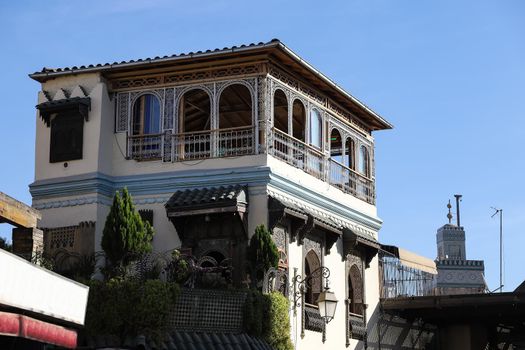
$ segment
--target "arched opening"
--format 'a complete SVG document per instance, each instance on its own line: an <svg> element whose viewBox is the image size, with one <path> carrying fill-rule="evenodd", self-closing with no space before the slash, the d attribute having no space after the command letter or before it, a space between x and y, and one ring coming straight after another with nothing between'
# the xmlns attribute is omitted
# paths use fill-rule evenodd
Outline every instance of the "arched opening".
<svg viewBox="0 0 525 350"><path fill-rule="evenodd" d="M323 132L322 117L320 111L314 108L310 114L310 124L309 122L310 130L310 134L309 132L310 139L309 143L316 148L321 149L322 147L322 138Z"/></svg>
<svg viewBox="0 0 525 350"><path fill-rule="evenodd" d="M293 103L292 108L292 121L293 137L304 142L305 142L305 137L306 115L305 108L303 104L300 100L296 99Z"/></svg>
<svg viewBox="0 0 525 350"><path fill-rule="evenodd" d="M186 92L181 98L179 104L179 134L175 139L175 146L180 159L190 160L210 157L211 153L211 149L210 134L204 131L210 130L211 126L211 99L209 95L205 90L199 89L193 89Z"/></svg>
<svg viewBox="0 0 525 350"><path fill-rule="evenodd" d="M371 176L370 175L369 158L369 154L368 150L365 146L361 146L360 148L358 164L358 172L367 177Z"/></svg>
<svg viewBox="0 0 525 350"><path fill-rule="evenodd" d="M305 283L306 284L305 293L304 299L306 304L317 305L317 300L319 295L321 291L322 283L322 275L318 269L319 269L321 265L319 258L316 253L312 249L306 254L304 265L305 263L305 276L311 280ZM316 274L312 274L315 270Z"/></svg>
<svg viewBox="0 0 525 350"><path fill-rule="evenodd" d="M136 99L133 106L133 116L132 135L143 135L160 133L160 103L157 97L152 94L143 94Z"/></svg>
<svg viewBox="0 0 525 350"><path fill-rule="evenodd" d="M334 128L331 133L330 138L330 157L334 160L342 164L343 164L343 144L340 132L336 129Z"/></svg>
<svg viewBox="0 0 525 350"><path fill-rule="evenodd" d="M220 95L219 104L219 120L218 145L217 155L220 157L245 155L246 154L253 154L255 149L254 144L254 133L252 125L252 100L250 90L245 86L241 84L233 84L224 89Z"/></svg>
<svg viewBox="0 0 525 350"><path fill-rule="evenodd" d="M288 126L288 102L287 98L285 94L282 90L279 89L275 91L273 102L274 102L274 127L284 132L285 133L289 133Z"/></svg>
<svg viewBox="0 0 525 350"><path fill-rule="evenodd" d="M239 84L232 84L224 89L220 95L219 104L219 129L252 126L252 100L250 90L245 85Z"/></svg>
<svg viewBox="0 0 525 350"><path fill-rule="evenodd" d="M355 170L355 146L354 142L352 138L347 138L345 144L345 160L344 164L349 168L353 170Z"/></svg>
<svg viewBox="0 0 525 350"><path fill-rule="evenodd" d="M129 145L131 152L131 158L138 160L152 160L160 158L161 148L161 133L160 101L154 94L143 94L136 99L133 105L132 112L132 124L131 128L132 134L129 140Z"/></svg>
<svg viewBox="0 0 525 350"><path fill-rule="evenodd" d="M182 133L187 133L210 130L211 122L211 107L210 97L207 92L201 89L193 89L188 91L181 97L179 105L180 105L180 118L179 131Z"/></svg>
<svg viewBox="0 0 525 350"><path fill-rule="evenodd" d="M361 273L356 265L352 265L349 272L348 277L348 291L349 309L350 313L359 315L363 315L363 287Z"/></svg>
<svg viewBox="0 0 525 350"><path fill-rule="evenodd" d="M221 253L217 251L209 251L199 259L198 263L200 267L207 268L211 268L220 266L223 261L225 260L225 256Z"/></svg>

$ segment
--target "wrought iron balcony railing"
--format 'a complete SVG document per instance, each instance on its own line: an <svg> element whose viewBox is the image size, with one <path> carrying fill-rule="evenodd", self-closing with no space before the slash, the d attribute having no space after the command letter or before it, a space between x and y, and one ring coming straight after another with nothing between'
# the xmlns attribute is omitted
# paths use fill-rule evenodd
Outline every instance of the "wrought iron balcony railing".
<svg viewBox="0 0 525 350"><path fill-rule="evenodd" d="M162 159L174 162L213 158L249 155L256 153L255 131L253 126L241 127L174 134L159 134L137 135L128 137L128 155L133 159L141 161ZM273 127L267 153L315 177L327 182L343 191L369 203L375 204L375 187L374 180L363 175L329 157L318 149Z"/></svg>
<svg viewBox="0 0 525 350"><path fill-rule="evenodd" d="M285 162L337 187L343 191L374 205L375 202L375 188L373 180L324 155L320 150L297 139L275 128L272 128L272 141L270 145L268 153Z"/></svg>

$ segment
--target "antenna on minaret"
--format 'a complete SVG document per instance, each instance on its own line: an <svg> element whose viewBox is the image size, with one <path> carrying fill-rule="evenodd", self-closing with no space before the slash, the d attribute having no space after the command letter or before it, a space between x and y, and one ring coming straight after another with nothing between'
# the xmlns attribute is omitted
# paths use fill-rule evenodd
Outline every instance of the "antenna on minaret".
<svg viewBox="0 0 525 350"><path fill-rule="evenodd" d="M458 229L460 226L460 205L459 205L462 195L456 194L454 196L456 199L456 211L457 223Z"/></svg>
<svg viewBox="0 0 525 350"><path fill-rule="evenodd" d="M447 217L449 221L449 224L451 224L452 216L451 211L451 207L452 207L450 203L450 198L447 205L448 211Z"/></svg>

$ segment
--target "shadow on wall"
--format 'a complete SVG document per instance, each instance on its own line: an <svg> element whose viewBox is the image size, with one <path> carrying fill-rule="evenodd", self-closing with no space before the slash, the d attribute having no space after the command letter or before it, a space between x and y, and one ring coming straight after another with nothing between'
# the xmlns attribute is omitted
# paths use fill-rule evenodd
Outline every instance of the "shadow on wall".
<svg viewBox="0 0 525 350"><path fill-rule="evenodd" d="M368 349L369 350L406 350L411 349L434 350L438 349L436 342L436 327L430 324L426 324L418 319L411 322L395 315L384 312L378 305L374 310L367 325L367 342L359 342L355 349L360 350Z"/></svg>

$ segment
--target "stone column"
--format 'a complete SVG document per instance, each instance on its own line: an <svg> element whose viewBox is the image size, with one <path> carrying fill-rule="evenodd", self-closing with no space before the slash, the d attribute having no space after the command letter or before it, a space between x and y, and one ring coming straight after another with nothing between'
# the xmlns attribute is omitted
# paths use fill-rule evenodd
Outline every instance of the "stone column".
<svg viewBox="0 0 525 350"><path fill-rule="evenodd" d="M29 261L33 261L37 258L42 256L43 252L43 231L39 229L35 228L14 228L12 231L13 253L18 255Z"/></svg>

